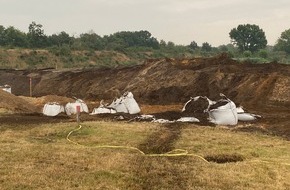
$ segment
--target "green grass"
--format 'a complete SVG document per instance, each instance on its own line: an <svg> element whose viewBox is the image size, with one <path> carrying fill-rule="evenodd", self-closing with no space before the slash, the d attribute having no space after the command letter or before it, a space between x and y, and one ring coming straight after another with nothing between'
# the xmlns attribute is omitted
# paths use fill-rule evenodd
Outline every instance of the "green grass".
<svg viewBox="0 0 290 190"><path fill-rule="evenodd" d="M230 129L219 127L203 127L186 124L179 126L181 131L178 138L173 142L173 147L177 149L185 149L190 153L205 157L210 156L227 156L240 155L244 161L230 162L220 164L213 162L208 163L197 157L193 156L156 157L142 155L140 152L128 149L102 148L97 146L104 145L138 147L160 131L165 131L169 133L172 129L165 125L153 123L99 122L84 122L81 129L70 134L69 139L84 146L71 143L66 138L69 132L78 128L75 123L67 123L21 126L0 125L0 148L1 152L0 161L0 189L282 189L290 188L290 142L277 137L254 133L238 132ZM154 138L166 138L163 134Z"/></svg>

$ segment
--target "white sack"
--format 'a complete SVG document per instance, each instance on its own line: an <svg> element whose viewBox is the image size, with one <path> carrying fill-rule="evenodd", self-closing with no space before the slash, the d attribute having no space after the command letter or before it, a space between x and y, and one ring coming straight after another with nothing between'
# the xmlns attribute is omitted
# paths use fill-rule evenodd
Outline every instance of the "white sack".
<svg viewBox="0 0 290 190"><path fill-rule="evenodd" d="M138 104L134 98L132 93L130 92L129 91L125 97L124 95L123 101L130 115L131 114L136 114L140 112L141 110Z"/></svg>
<svg viewBox="0 0 290 190"><path fill-rule="evenodd" d="M57 103L48 103L44 105L43 110L43 114L47 116L55 116L62 112L64 112L64 106L60 105Z"/></svg>
<svg viewBox="0 0 290 190"><path fill-rule="evenodd" d="M123 101L122 97L120 98L118 98L113 101L108 107L108 108L112 108L116 110L117 112L122 113L129 113L126 107L126 106Z"/></svg>
<svg viewBox="0 0 290 190"><path fill-rule="evenodd" d="M229 100L228 100L229 102L225 105L221 106L216 109L213 109L208 111L209 115L209 118L210 122L220 125L236 125L238 121L238 119L236 107L235 103Z"/></svg>
<svg viewBox="0 0 290 190"><path fill-rule="evenodd" d="M118 113L123 113L136 114L140 112L141 111L139 106L135 99L134 98L132 93L130 92L125 92L122 97L116 99L108 106L106 107L115 109Z"/></svg>
<svg viewBox="0 0 290 190"><path fill-rule="evenodd" d="M79 99L77 99L76 102L72 103L67 103L65 107L66 114L69 115L76 114L77 112L77 108L75 107L80 106L80 112L84 112L88 113L89 111L87 106L83 100Z"/></svg>

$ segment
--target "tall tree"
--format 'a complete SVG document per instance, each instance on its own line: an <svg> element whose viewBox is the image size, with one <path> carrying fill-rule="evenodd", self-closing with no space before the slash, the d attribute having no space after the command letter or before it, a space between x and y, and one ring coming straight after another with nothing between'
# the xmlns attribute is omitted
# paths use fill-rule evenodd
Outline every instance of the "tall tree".
<svg viewBox="0 0 290 190"><path fill-rule="evenodd" d="M288 54L290 54L290 29L288 29L281 33L281 35L274 47L274 49L280 51L284 51Z"/></svg>
<svg viewBox="0 0 290 190"><path fill-rule="evenodd" d="M36 48L45 47L47 44L47 38L44 33L44 31L41 24L37 24L33 21L29 26L29 30L28 34L27 34L30 45L32 48Z"/></svg>
<svg viewBox="0 0 290 190"><path fill-rule="evenodd" d="M12 26L9 27L4 30L6 31L3 31L2 38L3 36L2 40L1 40L4 46L21 47L26 47L27 45L27 38L26 34L17 29Z"/></svg>
<svg viewBox="0 0 290 190"><path fill-rule="evenodd" d="M202 43L202 45L201 50L206 52L210 52L212 50L212 46L207 42L206 42Z"/></svg>
<svg viewBox="0 0 290 190"><path fill-rule="evenodd" d="M194 50L198 48L198 44L194 41L192 41L189 46L189 48L193 49Z"/></svg>
<svg viewBox="0 0 290 190"><path fill-rule="evenodd" d="M240 25L236 28L233 28L230 32L229 34L232 42L233 44L238 46L239 50L243 52L244 51L249 51L254 52L260 49L261 49L265 48L267 44L267 40L264 31L261 29L260 29L258 25L244 24L246 25Z"/></svg>
<svg viewBox="0 0 290 190"><path fill-rule="evenodd" d="M4 46L5 44L4 36L5 34L5 27L1 25L0 26L0 46Z"/></svg>
<svg viewBox="0 0 290 190"><path fill-rule="evenodd" d="M119 47L116 49L119 49L131 47L135 47L137 46L142 47L146 47L159 48L159 43L156 38L152 37L150 32L141 30L142 31L137 31L133 32L127 31L118 32L112 35L108 36L104 36L104 37L108 44L107 43L107 48L115 47Z"/></svg>
<svg viewBox="0 0 290 190"><path fill-rule="evenodd" d="M73 38L69 36L70 35L65 32L63 31L58 34L54 34L48 37L48 41L50 45L52 45L59 46L59 47L65 44L68 45L70 45L71 41L72 43Z"/></svg>
<svg viewBox="0 0 290 190"><path fill-rule="evenodd" d="M85 33L80 35L80 40L83 48L84 47L86 49L100 50L104 49L104 43L102 37L96 34L95 32L91 31L87 33Z"/></svg>

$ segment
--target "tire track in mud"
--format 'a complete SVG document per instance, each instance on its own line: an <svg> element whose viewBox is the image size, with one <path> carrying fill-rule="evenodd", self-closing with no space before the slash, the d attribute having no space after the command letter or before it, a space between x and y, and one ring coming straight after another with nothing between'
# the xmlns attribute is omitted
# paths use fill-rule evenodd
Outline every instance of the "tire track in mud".
<svg viewBox="0 0 290 190"><path fill-rule="evenodd" d="M148 189L170 189L173 187L178 187L178 189L187 189L187 180L184 175L186 172L186 167L180 165L188 159L185 157L156 157L139 156L135 157L132 157L129 162L131 166L130 170L133 174L135 183L133 184L138 184L137 187L129 187L127 188ZM162 154L166 153L175 149L174 145L176 141L180 138L182 132L183 124L177 123L173 123L169 124L163 124L157 131L152 134L142 143L137 147L146 154Z"/></svg>
<svg viewBox="0 0 290 190"><path fill-rule="evenodd" d="M175 123L171 123L173 124L167 124L163 125L160 129L147 138L145 142L141 143L138 148L146 154L159 154L166 153L174 149L174 142L179 139L179 138L181 134L182 126L183 125Z"/></svg>

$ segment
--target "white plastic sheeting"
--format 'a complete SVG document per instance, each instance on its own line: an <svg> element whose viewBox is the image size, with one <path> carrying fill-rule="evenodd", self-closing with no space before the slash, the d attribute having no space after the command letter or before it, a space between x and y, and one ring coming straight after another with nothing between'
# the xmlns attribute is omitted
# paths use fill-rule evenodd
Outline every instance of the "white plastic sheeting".
<svg viewBox="0 0 290 190"><path fill-rule="evenodd" d="M261 118L261 116L259 115L249 113L245 113L244 109L242 107L238 107L237 110L238 120L241 121L251 121L255 120L259 118Z"/></svg>
<svg viewBox="0 0 290 190"><path fill-rule="evenodd" d="M166 119L154 119L156 120L152 120L151 122L158 123L163 123L161 124L166 123L175 123L175 121L171 121Z"/></svg>
<svg viewBox="0 0 290 190"><path fill-rule="evenodd" d="M117 112L116 110L112 108L108 108L103 102L103 99L100 103L100 106L98 108L94 108L92 113L89 115L93 115L100 114L109 113L114 114L112 113L117 113Z"/></svg>
<svg viewBox="0 0 290 190"><path fill-rule="evenodd" d="M180 122L190 122L188 123L196 122L200 122L199 119L198 119L194 117L182 117L179 119L175 121Z"/></svg>
<svg viewBox="0 0 290 190"><path fill-rule="evenodd" d="M89 115L93 115L100 114L108 113L112 114L117 113L116 110L110 108L102 107L97 107L99 108L94 108L91 114Z"/></svg>
<svg viewBox="0 0 290 190"><path fill-rule="evenodd" d="M64 112L64 106L59 104L60 103L54 102L49 102L51 103L46 103L43 108L43 114L47 116L55 116L62 112Z"/></svg>
<svg viewBox="0 0 290 190"><path fill-rule="evenodd" d="M88 113L89 112L88 108L86 104L83 100L79 99L77 99L76 102L72 103L67 103L65 107L66 114L69 115L76 114L77 112L77 106L80 106L80 112L84 112Z"/></svg>

